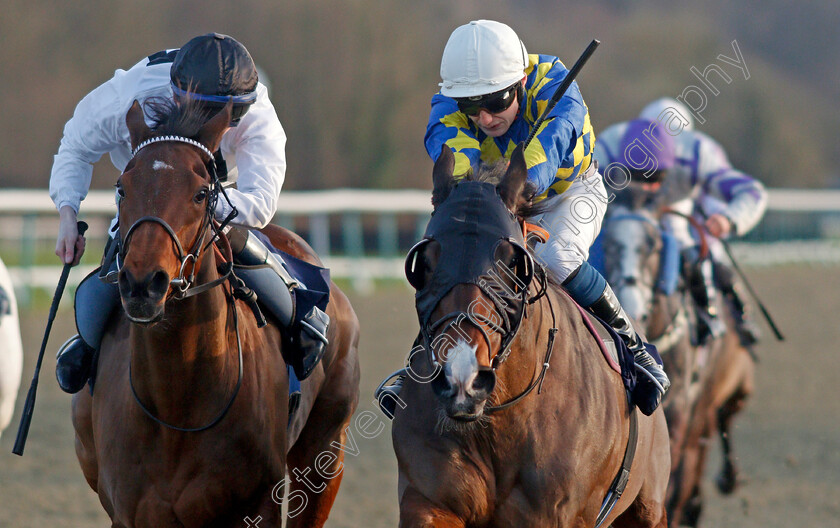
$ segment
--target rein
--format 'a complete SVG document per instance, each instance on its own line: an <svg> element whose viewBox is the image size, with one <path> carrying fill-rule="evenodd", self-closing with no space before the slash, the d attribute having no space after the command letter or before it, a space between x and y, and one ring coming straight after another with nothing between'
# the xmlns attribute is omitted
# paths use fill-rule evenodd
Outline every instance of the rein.
<svg viewBox="0 0 840 528"><path fill-rule="evenodd" d="M699 254L701 260L707 258L710 251L705 228L697 219L690 215L685 214L674 209L668 208L661 209L661 214L668 214L680 217L686 220L696 231L700 240L700 247Z"/></svg>
<svg viewBox="0 0 840 528"><path fill-rule="evenodd" d="M189 251L185 252L180 240L172 227L162 218L154 216L144 216L136 220L129 229L120 245L119 256L117 260L118 269L128 250L132 235L141 224L149 222L158 224L165 230L174 244L180 264L179 275L171 280L170 284L174 290L173 297L177 300L182 300L207 291L231 279L234 264L231 246L227 238L222 235L222 230L239 212L230 201L218 177L213 153L204 145L197 141L186 137L169 135L151 138L139 144L132 152L133 158L143 147L160 142L182 142L196 147L209 157L207 166L210 177L210 186L205 213L198 233ZM211 428L220 422L231 408L241 387L243 378L243 356L237 309L233 294L226 291L227 305L232 309L238 356L238 379L230 399L218 415L207 425L194 428L184 428L167 423L156 416L141 401L133 383L131 360L129 360L129 382L133 398L147 416L159 425L181 432L200 432ZM219 277L201 285L193 286L196 265L203 251L209 248L215 241L222 241L224 250L225 268ZM231 211L221 224L217 225L213 218L220 193L231 208ZM208 242L203 242L211 228L213 233ZM192 268L187 276L188 264Z"/></svg>
<svg viewBox="0 0 840 528"><path fill-rule="evenodd" d="M217 416L210 422L204 426L193 428L185 428L173 425L166 422L156 416L144 405L136 391L135 387L133 383L131 362L129 359L129 382L133 398L146 415L156 423L170 429L181 432L199 432L212 428L223 419L232 406L237 396L242 384L243 376L243 356L240 332L238 322L238 313L235 302L231 294L227 294L227 303L232 309L238 356L238 379L236 385L230 398L225 406Z"/></svg>
<svg viewBox="0 0 840 528"><path fill-rule="evenodd" d="M532 304L544 296L548 303L552 318L552 326L548 331L548 341L542 367L539 375L532 379L531 383L522 393L508 401L499 405L485 407L485 413L491 413L506 409L516 404L537 388L537 394L541 394L542 387L546 373L549 367L555 338L558 331L556 324L556 317L553 305L550 296L546 295L547 283L545 272L541 267L540 279L541 290L538 294L528 301L528 304Z"/></svg>

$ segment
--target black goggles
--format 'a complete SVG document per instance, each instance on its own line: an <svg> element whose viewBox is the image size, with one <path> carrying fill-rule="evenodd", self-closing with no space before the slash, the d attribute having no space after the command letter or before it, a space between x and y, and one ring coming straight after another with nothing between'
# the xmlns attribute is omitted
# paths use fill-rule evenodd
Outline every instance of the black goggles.
<svg viewBox="0 0 840 528"><path fill-rule="evenodd" d="M180 87L173 82L169 83L176 97L200 101L204 103L215 112L224 107L229 101L233 101L233 105L230 126L235 127L239 125L241 118L245 115L252 104L256 102L257 96L256 90L242 95L220 95L202 94L181 89Z"/></svg>
<svg viewBox="0 0 840 528"><path fill-rule="evenodd" d="M491 114L498 114L508 109L513 103L516 98L517 89L519 82L503 90L486 95L473 97L455 98L459 111L468 116L477 116L482 109Z"/></svg>

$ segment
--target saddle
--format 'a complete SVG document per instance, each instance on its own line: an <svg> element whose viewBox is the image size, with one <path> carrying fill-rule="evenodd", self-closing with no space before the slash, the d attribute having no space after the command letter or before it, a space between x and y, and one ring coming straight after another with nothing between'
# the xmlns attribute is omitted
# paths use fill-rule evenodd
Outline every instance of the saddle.
<svg viewBox="0 0 840 528"><path fill-rule="evenodd" d="M563 292L577 308L585 325L598 344L600 350L610 368L621 375L625 388L631 395L636 385L637 377L634 356L622 339L612 328L609 324L586 310L578 304L563 289ZM662 360L655 346L649 343L645 342L646 349L661 366Z"/></svg>

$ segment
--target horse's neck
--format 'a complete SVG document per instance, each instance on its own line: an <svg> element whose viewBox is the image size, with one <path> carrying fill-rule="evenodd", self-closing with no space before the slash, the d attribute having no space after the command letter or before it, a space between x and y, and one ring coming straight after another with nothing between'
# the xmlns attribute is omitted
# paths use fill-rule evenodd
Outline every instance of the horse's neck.
<svg viewBox="0 0 840 528"><path fill-rule="evenodd" d="M138 392L165 399L170 396L177 401L182 398L182 391L195 396L211 396L236 381L237 374L236 337L231 317L231 306L228 302L222 285L191 297L167 302L164 319L149 327L131 326L132 378ZM205 276L197 278L196 284L204 284L209 279Z"/></svg>

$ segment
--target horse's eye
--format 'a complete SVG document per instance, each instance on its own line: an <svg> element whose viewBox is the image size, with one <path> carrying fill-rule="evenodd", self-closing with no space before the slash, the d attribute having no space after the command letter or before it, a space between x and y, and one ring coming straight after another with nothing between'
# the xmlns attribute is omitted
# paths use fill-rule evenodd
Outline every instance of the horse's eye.
<svg viewBox="0 0 840 528"><path fill-rule="evenodd" d="M125 191L120 182L117 182L115 185L116 192L120 199L122 199L126 197Z"/></svg>
<svg viewBox="0 0 840 528"><path fill-rule="evenodd" d="M200 203L206 200L208 195L208 191L206 188L198 191L194 197L194 201L197 203Z"/></svg>

